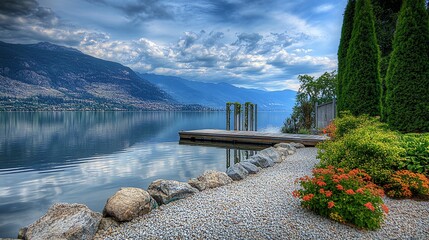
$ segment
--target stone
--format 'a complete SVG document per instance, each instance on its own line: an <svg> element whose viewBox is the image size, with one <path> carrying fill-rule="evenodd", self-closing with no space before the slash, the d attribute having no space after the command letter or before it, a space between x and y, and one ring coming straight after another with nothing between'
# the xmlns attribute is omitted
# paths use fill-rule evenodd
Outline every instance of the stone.
<svg viewBox="0 0 429 240"><path fill-rule="evenodd" d="M206 190L208 188L215 188L229 184L233 182L233 181L225 172L221 172L213 170L207 170L200 176L196 179L201 182L206 186Z"/></svg>
<svg viewBox="0 0 429 240"><path fill-rule="evenodd" d="M257 166L262 168L266 168L274 166L275 163L274 162L271 158L264 154L260 155L259 153L253 156L248 159L247 160L251 163Z"/></svg>
<svg viewBox="0 0 429 240"><path fill-rule="evenodd" d="M289 154L289 150L285 148L281 147L276 147L275 149L280 155L281 156L279 160L277 161L280 162L284 161Z"/></svg>
<svg viewBox="0 0 429 240"><path fill-rule="evenodd" d="M200 181L196 178L191 178L188 182L188 184L197 189L200 191L202 191L206 189L205 183L201 181Z"/></svg>
<svg viewBox="0 0 429 240"><path fill-rule="evenodd" d="M248 161L244 161L240 162L241 165L242 166L247 170L249 174L255 174L259 172L260 170L260 168L253 164Z"/></svg>
<svg viewBox="0 0 429 240"><path fill-rule="evenodd" d="M292 142L290 143L291 145L292 146L296 148L305 148L305 145L301 143L296 143Z"/></svg>
<svg viewBox="0 0 429 240"><path fill-rule="evenodd" d="M149 193L142 189L129 187L127 188L122 188L118 191L111 197L107 201L105 206L103 210L103 217L111 217L117 221L122 222L131 220L137 217L149 213L153 209L158 207L157 202L151 197Z"/></svg>
<svg viewBox="0 0 429 240"><path fill-rule="evenodd" d="M148 190L149 194L156 200L159 205L163 204L167 204L173 201L186 198L200 191L189 184L184 182L180 182L172 180L168 180L158 179L153 182L149 185Z"/></svg>
<svg viewBox="0 0 429 240"><path fill-rule="evenodd" d="M118 227L119 225L119 223L112 218L108 217L103 217L101 220L99 225L98 230L102 230L105 231L110 229L111 228Z"/></svg>
<svg viewBox="0 0 429 240"><path fill-rule="evenodd" d="M23 239L89 239L87 240L93 239L96 233L102 217L101 213L94 212L84 205L80 204L56 203L50 207L46 214L32 224L28 226L26 230L23 231Z"/></svg>
<svg viewBox="0 0 429 240"><path fill-rule="evenodd" d="M244 179L248 176L249 172L239 163L237 163L232 166L229 167L226 172L228 176L232 179L236 181Z"/></svg>
<svg viewBox="0 0 429 240"><path fill-rule="evenodd" d="M258 152L258 154L267 156L268 157L275 163L279 163L283 161L281 157L281 155L275 148L271 147L264 149Z"/></svg>

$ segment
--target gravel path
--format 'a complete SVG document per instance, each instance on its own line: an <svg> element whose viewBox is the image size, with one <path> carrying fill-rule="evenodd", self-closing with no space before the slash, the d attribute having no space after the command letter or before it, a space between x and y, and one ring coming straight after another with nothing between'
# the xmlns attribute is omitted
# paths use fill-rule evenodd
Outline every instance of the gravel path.
<svg viewBox="0 0 429 240"><path fill-rule="evenodd" d="M153 211L149 214L128 223L124 223L108 232L99 232L95 239L429 239L429 202L422 202L410 200L397 200L385 199L385 204L389 206L390 212L380 230L374 231L361 230L332 221L301 208L298 200L293 198L291 192L298 186L293 184L295 179L302 176L311 174L311 169L317 162L315 148L298 149L296 154L289 156L285 161L270 168L262 170L259 174L251 176L244 180L222 187L201 192L189 198L171 203Z"/></svg>

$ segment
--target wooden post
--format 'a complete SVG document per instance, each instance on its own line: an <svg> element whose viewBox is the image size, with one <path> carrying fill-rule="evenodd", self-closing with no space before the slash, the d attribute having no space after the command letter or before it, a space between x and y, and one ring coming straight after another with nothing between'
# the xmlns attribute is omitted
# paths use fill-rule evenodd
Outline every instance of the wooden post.
<svg viewBox="0 0 429 240"><path fill-rule="evenodd" d="M231 103L227 102L229 103L226 103L226 130L228 130L229 132L230 128L230 121Z"/></svg>
<svg viewBox="0 0 429 240"><path fill-rule="evenodd" d="M257 131L257 104L255 104L255 131Z"/></svg>
<svg viewBox="0 0 429 240"><path fill-rule="evenodd" d="M234 105L234 114L233 112L234 118L233 116L234 122L234 131L237 131L237 108L235 103Z"/></svg>
<svg viewBox="0 0 429 240"><path fill-rule="evenodd" d="M253 112L253 108L254 104L251 104L250 107L250 131L253 131L254 128L253 127L254 117Z"/></svg>
<svg viewBox="0 0 429 240"><path fill-rule="evenodd" d="M249 131L249 109L250 103L248 102L245 103L244 116L244 129L245 131Z"/></svg>
<svg viewBox="0 0 429 240"><path fill-rule="evenodd" d="M318 113L318 102L316 102L315 105L315 129L319 130L318 129L319 127L318 124L318 116L319 118Z"/></svg>

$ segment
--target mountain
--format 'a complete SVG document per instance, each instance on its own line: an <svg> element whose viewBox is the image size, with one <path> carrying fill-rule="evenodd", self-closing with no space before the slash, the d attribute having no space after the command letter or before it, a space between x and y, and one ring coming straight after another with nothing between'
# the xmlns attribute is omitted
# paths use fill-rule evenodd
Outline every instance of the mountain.
<svg viewBox="0 0 429 240"><path fill-rule="evenodd" d="M0 41L0 110L139 110L174 110L186 108L174 101L172 97L153 84L140 78L133 70L118 63L103 60L84 54L78 50L44 42L36 44L11 44Z"/></svg>
<svg viewBox="0 0 429 240"><path fill-rule="evenodd" d="M138 73L141 78L148 80L166 92L177 101L183 104L198 104L214 108L224 109L226 102L239 102L241 103L250 102L258 104L258 110L286 110L291 111L294 105L295 101L296 92L291 90L277 91L267 91L252 89L241 88L225 83L207 83L187 80L177 77Z"/></svg>

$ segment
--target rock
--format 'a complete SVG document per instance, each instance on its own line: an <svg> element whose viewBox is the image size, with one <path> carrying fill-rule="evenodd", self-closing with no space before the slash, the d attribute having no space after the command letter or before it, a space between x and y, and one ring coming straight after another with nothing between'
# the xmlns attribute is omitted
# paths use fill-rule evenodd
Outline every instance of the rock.
<svg viewBox="0 0 429 240"><path fill-rule="evenodd" d="M249 174L255 174L259 172L260 170L260 168L253 164L248 161L244 161L240 162L241 165L242 166L247 170Z"/></svg>
<svg viewBox="0 0 429 240"><path fill-rule="evenodd" d="M274 146L274 147L279 148L279 147L282 148L287 149L288 155L292 155L296 152L296 148L291 144L293 143L280 143L275 145Z"/></svg>
<svg viewBox="0 0 429 240"><path fill-rule="evenodd" d="M249 173L240 163L237 163L232 166L229 167L226 172L229 177L236 181L241 180L247 177Z"/></svg>
<svg viewBox="0 0 429 240"><path fill-rule="evenodd" d="M93 239L97 230L102 217L100 213L93 212L86 206L82 204L78 204L56 203L50 207L46 214L35 222L27 227L27 229L24 234L24 239Z"/></svg>
<svg viewBox="0 0 429 240"><path fill-rule="evenodd" d="M188 184L197 189L200 191L202 191L206 189L205 183L201 181L200 181L196 178L191 178L188 182Z"/></svg>
<svg viewBox="0 0 429 240"><path fill-rule="evenodd" d="M221 172L212 170L207 170L200 176L196 179L201 182L207 187L205 188L215 188L229 184L233 182L233 181L225 172Z"/></svg>
<svg viewBox="0 0 429 240"><path fill-rule="evenodd" d="M27 227L22 227L24 228L20 228L18 233L18 237L16 238L20 239L24 239L25 238L25 234L27 230Z"/></svg>
<svg viewBox="0 0 429 240"><path fill-rule="evenodd" d="M305 145L301 143L296 143L292 142L290 143L291 145L292 146L296 148L305 148Z"/></svg>
<svg viewBox="0 0 429 240"><path fill-rule="evenodd" d="M279 159L277 163L280 162L284 161L289 154L289 150L285 148L281 147L276 147L275 150L279 153L281 157Z"/></svg>
<svg viewBox="0 0 429 240"><path fill-rule="evenodd" d="M129 221L137 217L149 213L153 209L159 207L155 200L151 197L149 193L142 189L129 187L127 188L122 188L111 197L108 199L106 204L103 210L103 217L108 217L109 216L120 222Z"/></svg>
<svg viewBox="0 0 429 240"><path fill-rule="evenodd" d="M150 184L148 188L149 194L157 201L159 205L168 203L176 200L183 199L192 195L195 193L199 192L199 190L193 187L188 183L180 182L172 180L168 180L158 179Z"/></svg>
<svg viewBox="0 0 429 240"><path fill-rule="evenodd" d="M271 147L262 150L258 152L258 154L267 156L268 157L275 163L277 163L282 162L281 155L275 148Z"/></svg>
<svg viewBox="0 0 429 240"><path fill-rule="evenodd" d="M253 156L248 159L247 160L251 163L259 167L265 168L274 166L275 163L274 162L270 157L265 154L259 154L259 153Z"/></svg>
<svg viewBox="0 0 429 240"><path fill-rule="evenodd" d="M119 223L112 218L108 217L104 217L106 218L102 218L99 225L98 230L102 230L105 231L112 227L116 227L119 226Z"/></svg>

